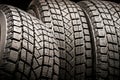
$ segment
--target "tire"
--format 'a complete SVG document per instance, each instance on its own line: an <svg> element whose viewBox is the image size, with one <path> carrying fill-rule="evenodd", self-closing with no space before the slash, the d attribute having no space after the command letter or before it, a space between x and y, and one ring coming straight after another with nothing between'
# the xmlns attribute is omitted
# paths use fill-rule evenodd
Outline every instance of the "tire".
<svg viewBox="0 0 120 80"><path fill-rule="evenodd" d="M54 30L55 37L57 41L59 47L60 53L60 65L59 80L78 80L83 79L81 80L87 79L91 79L93 69L92 62L93 61L92 54L93 51L91 46L92 42L90 35L88 24L86 18L86 16L83 11L79 6L72 2L67 0L36 0L31 3L28 10L30 10L33 12L30 12L31 14L36 13L36 16L43 21L47 25L53 25L52 27L48 27Z"/></svg>
<svg viewBox="0 0 120 80"><path fill-rule="evenodd" d="M115 25L116 23L114 19L116 18L114 18L115 16L111 13L115 13L110 5L108 7L109 2L99 1L95 0L91 0L89 1L84 1L77 3L82 7L83 7L84 10L88 16L88 17L90 21L91 27L93 34L94 38L93 36L95 43L96 52L95 56L96 54L95 60L93 64L95 64L94 66L95 76L97 80L117 80L119 79L118 75L119 77L119 60L120 62L119 55L119 35L118 35L119 33L120 35L119 30L120 29L116 28L120 26Z"/></svg>
<svg viewBox="0 0 120 80"><path fill-rule="evenodd" d="M11 6L5 5L0 5L0 35L1 33L0 44L0 80L41 80L57 80L57 76L59 71L59 66L58 68L59 62L59 52L54 38L53 33L50 29L46 28L46 26L39 20L27 13L17 8Z"/></svg>
<svg viewBox="0 0 120 80"><path fill-rule="evenodd" d="M118 43L118 48L119 52L116 56L115 54L116 57L112 56L110 56L111 59L115 59L117 61L113 61L118 64L114 66L112 64L111 66L117 69L113 70L115 71L110 73L113 74L116 78L117 76L117 79L113 77L110 78L117 80L118 78L119 80L120 73L120 34L119 36L120 32L120 5L119 5L116 3L108 1L103 1L103 4L104 2L107 7L111 15L114 22L115 27L117 35ZM118 55L119 57L117 57Z"/></svg>

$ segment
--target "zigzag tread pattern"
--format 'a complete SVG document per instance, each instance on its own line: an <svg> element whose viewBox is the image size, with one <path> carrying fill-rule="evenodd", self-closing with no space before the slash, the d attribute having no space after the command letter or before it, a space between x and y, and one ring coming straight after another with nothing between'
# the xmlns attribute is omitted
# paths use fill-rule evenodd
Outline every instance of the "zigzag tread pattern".
<svg viewBox="0 0 120 80"><path fill-rule="evenodd" d="M59 8L57 4L54 0L46 0L48 1L42 0L38 0L36 1L40 4L37 6L39 9L38 13L40 14L40 17L37 18L41 18L42 21L47 25L51 25L51 27L50 27L54 32L53 31L54 35L54 36L56 39L60 54L59 60L60 58L60 63L59 67L61 68L61 66L64 66L65 62L64 60L63 62L63 57L65 57L65 36L64 31L65 31L63 26L63 22L60 9ZM33 3L33 5L37 5L35 4ZM61 70L60 71L61 73Z"/></svg>
<svg viewBox="0 0 120 80"><path fill-rule="evenodd" d="M75 59L74 61L75 57L75 56L74 52L75 54L74 50L75 52L74 47L74 34L72 24L72 19L70 18L70 14L64 1L59 3L58 3L60 7L60 11L61 9L63 19L65 32L64 35L65 33L65 42L66 46L65 44L66 51L65 49L66 53L64 58L63 58L66 62L64 67L62 68L65 70L64 73L62 73L59 75L63 77L61 77L62 80L66 79L67 80L71 80L73 78L74 74L74 68L73 70L75 63L74 64ZM61 75L64 74L64 76Z"/></svg>
<svg viewBox="0 0 120 80"><path fill-rule="evenodd" d="M68 53L67 58L68 56L68 60L71 66L71 68L70 70L68 66L68 70L69 69L64 77L62 78L67 77L66 78L66 80L71 80L71 76L70 78L69 76L73 75L72 78L73 79L77 80L82 79L86 78L85 77L86 74L88 78L89 76L90 78L90 74L89 75L87 71L87 70L91 70L92 69L91 66L92 62L91 55L91 44L89 32L87 23L85 17L84 13L82 11L77 5L72 2L66 0L62 0L62 2L58 1L58 3L60 6L60 8L62 12L64 22L65 26L65 30L68 30L64 33L69 37L68 38L66 37L67 44L70 44L68 45L73 46L73 50L72 48L69 47L69 49L71 49L72 53ZM69 59L70 55L71 57L71 62ZM89 61L90 63L88 64L87 62ZM89 71L89 73L93 72L91 71ZM67 32L69 32L69 34L68 33L65 33ZM70 38L69 36L67 35L70 35ZM68 39L72 38L71 39L71 40ZM86 64L87 68L85 66ZM69 75L68 75L67 74L71 74ZM74 53L73 51L74 49ZM66 76L66 75L68 76L66 77ZM76 61L73 61L74 60Z"/></svg>
<svg viewBox="0 0 120 80"><path fill-rule="evenodd" d="M68 31L63 27L64 23L63 25L63 21L62 17L61 12L58 5L57 4L54 0L50 1L47 1L47 6L49 6L49 10L47 11L50 11L52 21L51 22L54 27L53 26L54 32L56 35L55 37L57 37L55 38L59 40L58 44L59 42L59 48L61 53L60 60L61 61L60 64L61 62L60 68L63 69L61 68L65 69L66 65L67 67L68 65L71 70L71 65L67 59L66 61L66 56L68 56L64 53L68 53L66 54L70 53L73 48L69 42L65 41L65 37L66 39L67 37L68 41L72 42L70 38L71 34L72 33ZM73 55L70 55L72 54L68 55L70 57ZM63 70L60 70L60 74L62 71ZM46 18L46 16L42 16L45 18ZM69 50L66 51L65 48ZM66 33L66 34L63 33L67 32ZM68 27L69 29L69 24ZM70 35L65 35L68 34ZM59 41L62 40L61 42ZM63 51L64 49L65 51ZM66 69L65 71L67 71ZM62 74L63 76L63 73Z"/></svg>
<svg viewBox="0 0 120 80"><path fill-rule="evenodd" d="M72 11L73 8L73 10L77 9L75 7L76 6L72 4L74 3L69 3L69 1L56 0L50 0L46 2L43 0L42 1L38 0L41 2L39 2L40 6L39 11L41 15L42 20L46 23L52 23L52 26L54 26L54 33L58 35L55 36L58 42L63 44L61 48L59 45L60 52L62 55L60 57L61 64L60 66L60 70L61 78L65 79L65 77L70 80L73 76L71 75L75 75L74 72L76 71L78 72L75 72L79 75L75 78L77 78L79 79L85 75L90 76L92 60L91 59L91 48L89 32L87 27L87 23L84 21L85 19L84 15L82 15L83 14L85 14L81 12L83 11L78 11L81 13L81 17L82 17L80 21L80 18L77 18L77 14L78 15L76 11ZM87 66L87 71L89 71L85 73L82 69L85 65ZM79 56L76 58L76 65L75 63L75 56ZM78 71L73 68L79 68L79 71ZM84 57L87 56L87 62ZM60 36L57 36L61 34L62 35L62 39ZM84 53L86 47L86 55ZM73 30L72 26L76 26L75 27ZM81 29L84 25L84 29L85 30ZM59 25L60 22L63 25ZM81 23L81 22L82 19L83 21L83 23ZM75 52L76 49L76 55L74 54ZM60 33L65 33L64 35ZM78 52L81 50L81 53ZM74 19L74 15L76 16ZM59 10L60 8L61 10L61 11ZM63 20L64 22L64 23L62 22ZM86 36L85 37L85 38L82 37ZM66 8L68 7L69 9ZM71 10L72 12L69 11ZM81 24L82 26L79 25ZM62 26L64 25L65 27ZM65 53L67 54L62 54ZM80 58L83 57L82 59ZM67 65L67 70L66 68ZM71 6L75 6L73 7ZM65 6L65 10L64 8ZM62 16L61 14L62 12ZM82 60L83 58L83 62ZM86 63L84 62L86 61ZM75 64L76 66L74 66ZM61 40L63 41L60 41ZM80 60L82 61L79 61ZM63 75L64 74L66 75Z"/></svg>

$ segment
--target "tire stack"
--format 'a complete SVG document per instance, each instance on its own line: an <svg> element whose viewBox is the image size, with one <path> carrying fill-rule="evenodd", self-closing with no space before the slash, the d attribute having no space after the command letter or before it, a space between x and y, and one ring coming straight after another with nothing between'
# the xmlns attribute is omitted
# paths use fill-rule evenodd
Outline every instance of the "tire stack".
<svg viewBox="0 0 120 80"><path fill-rule="evenodd" d="M26 12L13 6L1 4L0 7L0 80L120 80L120 23L120 5L116 3L108 1L94 0L86 0L75 3L71 1L67 0L33 0L29 6Z"/></svg>

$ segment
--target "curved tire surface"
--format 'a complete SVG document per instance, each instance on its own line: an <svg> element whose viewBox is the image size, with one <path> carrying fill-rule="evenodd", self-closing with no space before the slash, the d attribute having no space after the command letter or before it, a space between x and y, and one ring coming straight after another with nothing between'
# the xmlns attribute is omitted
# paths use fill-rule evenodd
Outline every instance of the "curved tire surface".
<svg viewBox="0 0 120 80"><path fill-rule="evenodd" d="M118 80L119 78L119 60L120 62L119 55L119 34L119 25L116 24L118 24L117 21L119 17L117 15L117 17L114 15L118 14L110 3L110 2L99 1L95 0L92 0L88 1L83 1L78 3L82 8L83 6L84 11L87 12L89 18L91 23L91 28L94 30L91 32L95 33L93 35L95 39L95 43L96 53L94 59L95 57L95 60L93 64L96 64L94 65L95 75L97 80Z"/></svg>
<svg viewBox="0 0 120 80"><path fill-rule="evenodd" d="M92 79L92 73L93 69L92 62L93 61L92 54L94 51L91 46L92 42L90 35L89 29L87 21L86 16L82 9L77 5L75 3L68 0L35 0L37 1L33 1L29 7L28 11L30 10L33 12L30 12L31 14L36 13L36 16L40 19L47 25L52 25L52 27L48 27L54 30L55 37L58 43L59 48L60 52L60 67L59 74L60 72L59 79L60 80L71 80L88 79Z"/></svg>
<svg viewBox="0 0 120 80"><path fill-rule="evenodd" d="M59 52L54 38L53 33L50 29L46 28L46 26L39 20L27 13L17 8L11 6L5 5L0 5L0 32L1 36L0 41L0 80L42 80L40 79L49 80L57 80L58 78L59 66L58 68L59 62Z"/></svg>

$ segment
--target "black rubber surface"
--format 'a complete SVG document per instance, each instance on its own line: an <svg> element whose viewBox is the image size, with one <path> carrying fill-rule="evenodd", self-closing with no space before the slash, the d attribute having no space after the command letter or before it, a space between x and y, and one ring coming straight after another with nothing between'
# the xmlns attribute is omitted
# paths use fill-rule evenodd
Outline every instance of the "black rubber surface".
<svg viewBox="0 0 120 80"><path fill-rule="evenodd" d="M119 80L120 78L119 79L120 74L120 5L118 5L118 4L113 2L103 1L103 4L104 2L106 6L107 6L110 13L114 22L115 27L117 35L118 43L119 57L119 58L117 57L112 56L109 58L116 59L115 63L117 64L117 65L113 67L117 69L113 71L115 72L112 71L111 74L116 74L113 76L117 77ZM112 77L110 78L117 80L116 78ZM116 54L116 56L117 56L117 55ZM118 71L118 69L119 69L119 70ZM116 75L117 75L118 76L116 76Z"/></svg>
<svg viewBox="0 0 120 80"><path fill-rule="evenodd" d="M91 21L91 28L94 30L91 32L95 33L93 35L95 39L95 48L97 48L96 51L96 57L93 57L97 59L94 61L95 67L94 65L95 74L96 72L95 76L97 80L119 80L119 60L120 62L119 55L120 52L119 47L119 35L117 34L120 34L119 30L119 26L117 20L118 22L119 16L116 17L117 14L118 16L118 13L113 5L115 6L117 4L111 3L113 4L112 6L110 2L99 1L95 0L91 0L89 1L83 1L79 3L78 4L82 7L83 7L86 12L87 12L88 16L88 17ZM119 8L116 7L118 11Z"/></svg>
<svg viewBox="0 0 120 80"><path fill-rule="evenodd" d="M1 22L0 23L0 28L3 30L0 30L1 35L2 35L0 39L0 44L2 43L2 39L4 39L4 44L0 45L0 75L0 80L56 80L58 79L59 71L59 52L54 38L53 33L50 29L46 28L46 26L39 20L27 13L17 8L11 6L5 5L0 5L0 21L3 21ZM4 26L3 24L4 21Z"/></svg>
<svg viewBox="0 0 120 80"><path fill-rule="evenodd" d="M32 2L29 8L28 12L29 12L32 14L36 13L35 17L36 16L43 21L46 25L50 25L53 27L48 27L54 30L55 37L58 43L59 48L60 52L60 71L59 80L78 80L91 79L93 69L92 62L92 48L91 46L92 42L90 36L91 33L89 31L88 24L86 18L86 16L82 9L77 5L75 3L68 0L37 0L33 2Z"/></svg>

